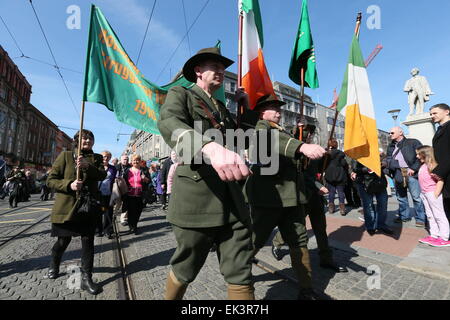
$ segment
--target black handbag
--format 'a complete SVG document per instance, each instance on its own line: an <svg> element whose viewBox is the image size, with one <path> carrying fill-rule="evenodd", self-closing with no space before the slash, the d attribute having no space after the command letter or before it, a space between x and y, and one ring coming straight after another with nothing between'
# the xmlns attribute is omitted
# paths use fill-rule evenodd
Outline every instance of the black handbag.
<svg viewBox="0 0 450 320"><path fill-rule="evenodd" d="M95 198L93 194L88 191L84 190L82 190L80 194L80 197L78 203L77 209L76 211L79 216L89 216L97 214L99 214L101 209L101 203Z"/></svg>

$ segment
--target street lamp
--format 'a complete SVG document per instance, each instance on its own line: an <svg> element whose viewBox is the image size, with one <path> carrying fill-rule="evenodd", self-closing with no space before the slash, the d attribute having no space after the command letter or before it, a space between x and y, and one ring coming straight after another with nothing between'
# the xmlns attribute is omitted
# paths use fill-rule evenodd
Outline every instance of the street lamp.
<svg viewBox="0 0 450 320"><path fill-rule="evenodd" d="M402 109L394 109L387 112L387 113L391 114L392 119L393 118L395 126L397 126L397 119L401 110Z"/></svg>

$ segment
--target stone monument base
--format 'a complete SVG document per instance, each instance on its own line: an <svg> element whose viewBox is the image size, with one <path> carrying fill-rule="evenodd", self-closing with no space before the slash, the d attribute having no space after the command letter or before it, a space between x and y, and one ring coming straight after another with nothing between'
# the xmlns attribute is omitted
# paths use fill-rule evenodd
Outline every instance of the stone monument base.
<svg viewBox="0 0 450 320"><path fill-rule="evenodd" d="M416 114L407 116L406 121L402 122L402 124L408 127L409 131L407 138L413 138L419 140L423 145L427 145L432 146L432 140L436 130L434 124L431 119L431 116L427 113L420 114Z"/></svg>

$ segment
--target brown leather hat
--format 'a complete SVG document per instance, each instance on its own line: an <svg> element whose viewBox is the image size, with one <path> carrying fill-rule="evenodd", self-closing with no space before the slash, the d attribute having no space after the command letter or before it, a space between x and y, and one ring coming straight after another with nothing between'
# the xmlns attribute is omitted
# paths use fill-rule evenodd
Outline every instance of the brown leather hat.
<svg viewBox="0 0 450 320"><path fill-rule="evenodd" d="M259 111L266 107L272 106L273 107L280 107L286 104L286 103L280 100L275 96L270 94L266 95L265 95L258 99L254 109L252 110Z"/></svg>
<svg viewBox="0 0 450 320"><path fill-rule="evenodd" d="M222 56L220 52L220 48L216 47L206 48L200 50L185 63L183 67L183 75L187 80L192 82L196 82L197 77L194 71L194 67L198 66L202 62L207 60L211 60L220 61L224 65L225 69L234 63L234 61Z"/></svg>

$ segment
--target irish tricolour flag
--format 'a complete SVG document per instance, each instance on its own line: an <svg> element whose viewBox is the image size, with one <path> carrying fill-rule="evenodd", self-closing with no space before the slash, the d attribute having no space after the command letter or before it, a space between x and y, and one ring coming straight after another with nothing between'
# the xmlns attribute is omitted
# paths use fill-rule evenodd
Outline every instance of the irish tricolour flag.
<svg viewBox="0 0 450 320"><path fill-rule="evenodd" d="M374 110L368 77L366 70L364 61L356 34L353 38L347 70L341 89L337 108L345 117L344 152L348 155L373 171L379 176L381 175L381 170L379 153L378 136Z"/></svg>
<svg viewBox="0 0 450 320"><path fill-rule="evenodd" d="M271 81L266 68L263 56L263 30L259 4L257 0L239 0L239 9L243 12L242 41L242 84L249 96L250 109L254 109L257 99L267 94L275 95Z"/></svg>

